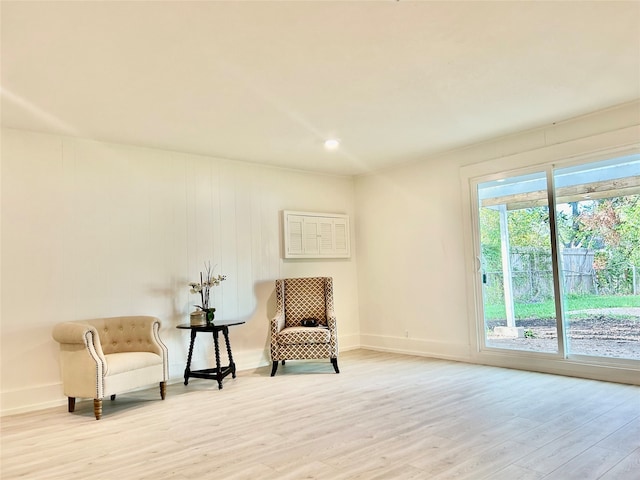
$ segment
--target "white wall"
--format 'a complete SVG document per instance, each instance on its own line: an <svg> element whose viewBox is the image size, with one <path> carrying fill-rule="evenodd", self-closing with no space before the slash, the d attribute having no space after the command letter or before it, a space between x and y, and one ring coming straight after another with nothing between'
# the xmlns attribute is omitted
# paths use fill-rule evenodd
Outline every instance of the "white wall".
<svg viewBox="0 0 640 480"><path fill-rule="evenodd" d="M447 358L460 358L468 355L468 332L466 321L463 257L464 253L458 168L457 164L426 161L406 168L400 168L357 179L358 244L359 260L359 287L361 314L361 341L364 346L382 347L403 352L423 352Z"/></svg>
<svg viewBox="0 0 640 480"><path fill-rule="evenodd" d="M471 246L471 218L468 179L480 175L493 174L524 166L556 161L640 144L640 103L635 102L555 125L454 151L416 163L356 178L358 259L361 347L554 372L628 381L640 379L637 371L615 371L589 366L581 369L580 365L480 354L477 345L473 280L477 266Z"/></svg>
<svg viewBox="0 0 640 480"><path fill-rule="evenodd" d="M503 138L355 179L309 174L211 158L6 129L2 131L0 367L1 413L5 414L63 403L57 360L57 346L51 338L52 325L60 321L123 314L152 314L164 320L163 336L170 348L170 376L178 380L183 371L187 345L186 334L173 327L185 321L197 299L188 293L187 282L196 279L204 261L211 260L229 279L214 294L219 317L246 319L246 325L232 329L231 340L239 368L254 368L267 363L268 319L274 308L273 279L286 276L333 275L341 348L362 347L624 381L637 373L636 369L618 375L610 370L520 359L483 356L477 349L474 312L474 264L470 241L469 194L465 183L468 178L573 156L593 154L619 146L640 144L640 103L636 102L537 130ZM281 253L281 209L351 214L352 258L345 260L283 260ZM198 343L193 367L206 365L211 348Z"/></svg>
<svg viewBox="0 0 640 480"><path fill-rule="evenodd" d="M187 283L197 279L204 262L210 260L228 279L216 289L213 302L218 318L241 319L248 323L231 329L232 348L239 370L267 364L268 319L274 312L274 278L322 275L333 276L342 350L358 344L359 329L355 245L352 231L352 258L340 260L283 260L281 253L281 209L342 213L354 216L355 196L352 178L310 174L198 156L7 129L2 130L1 251L1 413L6 414L64 403L58 369L57 345L50 336L53 325L61 321L130 314L151 314L163 320L162 336L169 348L171 378L182 377L189 335L173 327L186 321L198 299L188 291ZM206 366L212 348L202 337L197 339L193 368Z"/></svg>

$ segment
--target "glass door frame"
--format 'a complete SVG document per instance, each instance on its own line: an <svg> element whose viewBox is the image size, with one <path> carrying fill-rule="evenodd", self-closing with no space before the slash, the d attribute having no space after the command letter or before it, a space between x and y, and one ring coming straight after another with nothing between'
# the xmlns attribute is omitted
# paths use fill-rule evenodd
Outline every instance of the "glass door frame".
<svg viewBox="0 0 640 480"><path fill-rule="evenodd" d="M561 280L562 276L560 257L560 250L558 244L558 237L556 217L557 212L556 207L556 192L554 178L554 171L555 165L551 164L546 166L548 203L551 251L553 283L554 287L554 299L556 314L557 344L558 348L558 356L567 359L569 354L565 324L565 317L563 300L565 297Z"/></svg>
<svg viewBox="0 0 640 480"><path fill-rule="evenodd" d="M473 245L477 266L474 277L476 292L476 318L478 347L480 352L504 352L517 355L537 356L545 358L560 359L567 358L566 347L566 334L563 322L563 311L560 276L560 266L558 260L558 246L555 219L555 190L553 186L553 164L545 164L479 177L471 179L471 197L473 213ZM554 292L554 303L556 312L557 352L510 349L487 345L484 326L485 318L483 295L482 266L482 254L480 238L478 185L490 181L495 181L533 174L542 174L543 172L546 178L547 198L549 212L551 255Z"/></svg>

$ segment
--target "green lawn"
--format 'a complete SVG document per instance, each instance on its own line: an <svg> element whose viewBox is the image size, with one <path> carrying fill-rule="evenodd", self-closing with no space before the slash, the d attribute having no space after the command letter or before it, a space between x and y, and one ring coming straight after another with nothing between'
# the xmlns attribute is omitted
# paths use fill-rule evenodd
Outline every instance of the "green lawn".
<svg viewBox="0 0 640 480"><path fill-rule="evenodd" d="M568 311L601 308L624 307L640 307L640 295L614 296L582 295L570 295L567 299L567 303L565 307ZM548 318L555 318L555 307L552 299L547 301L536 303L515 303L514 308L516 318L520 319L539 318L543 319ZM495 305L485 305L485 316L486 320L497 320L506 318L506 313L504 305Z"/></svg>

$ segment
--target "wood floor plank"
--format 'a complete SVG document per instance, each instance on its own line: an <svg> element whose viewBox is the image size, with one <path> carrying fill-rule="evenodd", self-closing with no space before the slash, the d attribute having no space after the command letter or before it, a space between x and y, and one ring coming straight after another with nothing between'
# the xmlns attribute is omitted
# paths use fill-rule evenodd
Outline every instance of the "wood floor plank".
<svg viewBox="0 0 640 480"><path fill-rule="evenodd" d="M599 478L616 465L626 456L619 451L594 446L586 450L546 476L544 480L581 480L585 478Z"/></svg>
<svg viewBox="0 0 640 480"><path fill-rule="evenodd" d="M599 447L617 450L625 453L629 453L640 448L640 418L636 416L636 418L625 424L596 444Z"/></svg>
<svg viewBox="0 0 640 480"><path fill-rule="evenodd" d="M638 472L640 472L640 448L635 450L630 454L624 458L601 477L601 480L638 480Z"/></svg>
<svg viewBox="0 0 640 480"><path fill-rule="evenodd" d="M500 470L490 473L484 477L476 477L482 480L540 480L546 477L545 474L511 464Z"/></svg>
<svg viewBox="0 0 640 480"><path fill-rule="evenodd" d="M611 412L606 415L602 415L539 448L526 457L515 462L519 466L549 474L596 445L600 441L615 432L624 425L628 424L628 420Z"/></svg>
<svg viewBox="0 0 640 480"><path fill-rule="evenodd" d="M506 441L499 445L487 449L481 453L472 455L464 456L436 475L430 475L429 478L436 480L451 478L455 478L461 480L473 480L487 476L491 476L496 472L514 463L514 461L522 458L532 451L535 447L510 441Z"/></svg>

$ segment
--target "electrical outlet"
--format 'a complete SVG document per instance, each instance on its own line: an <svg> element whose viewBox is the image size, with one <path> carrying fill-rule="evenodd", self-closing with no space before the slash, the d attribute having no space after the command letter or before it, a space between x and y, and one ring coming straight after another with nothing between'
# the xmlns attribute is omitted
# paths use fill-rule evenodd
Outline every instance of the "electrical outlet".
<svg viewBox="0 0 640 480"><path fill-rule="evenodd" d="M408 338L409 337L409 333L408 330L405 330L404 334L405 338Z"/></svg>

